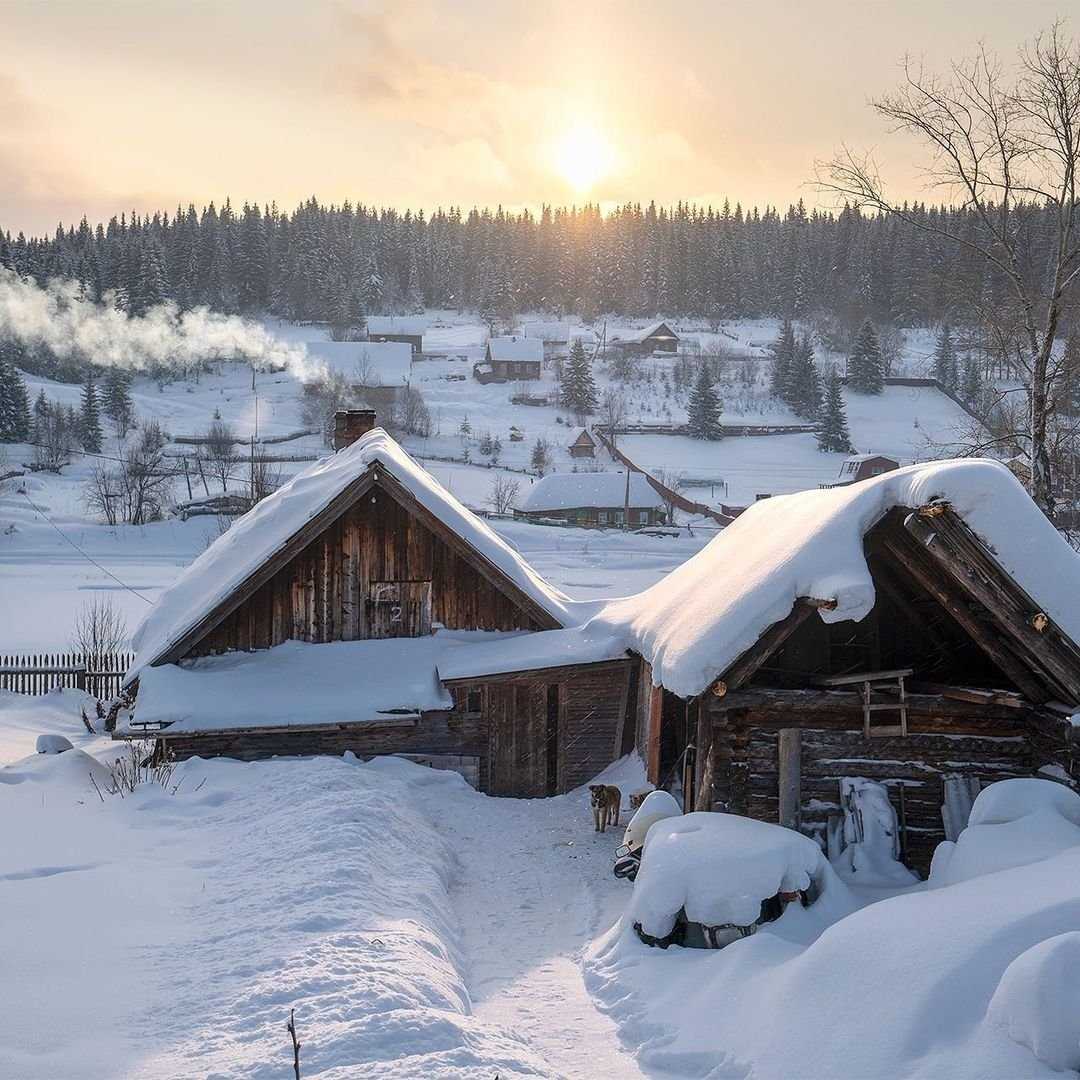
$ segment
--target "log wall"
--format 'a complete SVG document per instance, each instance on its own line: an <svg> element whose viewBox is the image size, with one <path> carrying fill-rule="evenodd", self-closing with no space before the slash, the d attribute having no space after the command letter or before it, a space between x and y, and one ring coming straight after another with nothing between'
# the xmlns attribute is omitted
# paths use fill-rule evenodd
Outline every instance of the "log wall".
<svg viewBox="0 0 1080 1080"><path fill-rule="evenodd" d="M1006 778L1031 775L1050 756L1068 770L1073 764L1061 761L1061 737L1044 736L1041 743L1032 738L1032 714L1025 709L1000 710L990 716L975 705L915 701L908 713L909 734L904 737L863 737L861 709L856 705L809 709L769 707L723 708L722 699L702 699L712 722L699 727L699 740L708 740L698 760L696 808L738 813L774 823L779 820L779 731L785 728L801 728L801 784L799 810L802 831L823 838L829 814L840 814L839 783L843 777L864 777L885 783L904 827L904 856L909 865L926 874L935 845L945 838L941 814L945 775L976 775L984 785Z"/></svg>
<svg viewBox="0 0 1080 1080"><path fill-rule="evenodd" d="M411 636L426 632L425 619L451 628L496 630L545 629L381 488L375 487L287 564L185 655L195 656L271 647L290 639L316 643L384 636ZM388 583L412 583L417 601L404 607L398 635L386 631L387 618L379 603ZM423 610L423 583L430 583L430 608Z"/></svg>

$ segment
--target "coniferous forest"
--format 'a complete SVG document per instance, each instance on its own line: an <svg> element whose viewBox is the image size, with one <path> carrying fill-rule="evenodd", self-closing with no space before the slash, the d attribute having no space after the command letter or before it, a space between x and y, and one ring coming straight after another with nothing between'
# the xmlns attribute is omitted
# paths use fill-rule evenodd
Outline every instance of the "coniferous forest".
<svg viewBox="0 0 1080 1080"><path fill-rule="evenodd" d="M850 342L865 319L901 326L975 323L979 312L1011 304L1008 282L986 260L918 225L947 224L954 235L977 230L976 216L961 209L914 206L911 221L865 214L849 206L835 213L807 210L801 202L784 213L725 205L719 209L682 204L670 209L629 204L604 215L596 206L526 212L440 210L430 216L355 205L324 205L313 198L289 213L246 203L238 212L231 204L115 218L102 225L59 226L51 238L30 238L0 232L0 264L41 280L55 276L78 279L95 300L111 290L125 309L138 314L164 300L231 313L270 313L291 319L353 324L364 314L406 312L423 307L473 308L495 319L528 310L596 316L663 314L712 319L767 316L824 317ZM1031 204L1015 213L1018 244L1033 278L1044 272L1037 254L1053 231L1049 212Z"/></svg>

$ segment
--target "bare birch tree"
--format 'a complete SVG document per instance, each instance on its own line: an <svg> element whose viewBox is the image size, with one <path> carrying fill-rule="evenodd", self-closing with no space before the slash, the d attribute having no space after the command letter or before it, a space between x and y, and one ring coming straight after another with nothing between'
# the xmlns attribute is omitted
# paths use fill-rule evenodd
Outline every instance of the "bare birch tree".
<svg viewBox="0 0 1080 1080"><path fill-rule="evenodd" d="M930 221L889 196L872 158L847 150L819 169L821 187L951 241L986 262L1007 281L1014 308L982 312L990 333L1009 342L1027 396L1022 441L1030 462L1029 492L1047 514L1053 516L1051 429L1055 393L1062 374L1054 352L1066 295L1080 273L1080 239L1077 216L1077 173L1080 162L1080 46L1058 22L1019 51L1016 68L1008 72L997 57L983 46L968 60L955 62L945 76L930 73L909 59L904 62L904 83L895 91L873 102L873 108L899 131L914 135L930 153L926 179L969 211L974 224L941 215ZM1025 210L1035 204L1052 210L1052 227L1033 266L1024 256Z"/></svg>

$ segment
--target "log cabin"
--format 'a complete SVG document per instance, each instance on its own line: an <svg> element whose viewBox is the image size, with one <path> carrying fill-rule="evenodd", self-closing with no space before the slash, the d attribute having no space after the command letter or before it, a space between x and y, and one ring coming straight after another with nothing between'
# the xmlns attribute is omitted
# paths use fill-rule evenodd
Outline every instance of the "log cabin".
<svg viewBox="0 0 1080 1080"><path fill-rule="evenodd" d="M355 394L376 409L387 410L396 402L411 378L412 349L408 344L393 341L332 342L309 342L306 347L310 357L331 375L343 378Z"/></svg>
<svg viewBox="0 0 1080 1080"><path fill-rule="evenodd" d="M380 428L364 431L372 413L358 412L335 425L343 449L300 473L232 526L161 596L135 635L136 658L125 678L126 711L115 733L118 738L153 738L158 752L180 759L196 755L250 759L318 753L397 754L460 772L481 790L502 795L551 795L579 785L632 745L634 665L614 639L581 643L571 631L580 619L574 603L539 577L522 557L418 465Z"/></svg>
<svg viewBox="0 0 1080 1080"><path fill-rule="evenodd" d="M587 429L583 428L577 437L569 444L568 451L571 458L578 459L586 458L591 459L595 458L597 442Z"/></svg>
<svg viewBox="0 0 1080 1080"><path fill-rule="evenodd" d="M726 811L787 825L827 842L840 821L842 780L862 776L885 784L897 815L904 861L925 874L935 845L946 837L942 811L953 783L971 790L1003 778L1038 775L1075 785L1080 776L1080 739L1071 719L1080 701L1079 559L1002 465L983 461L909 467L848 487L772 499L753 506L704 550L640 596L613 604L601 617L610 625L626 627L640 662L636 742L653 783L677 790L687 809Z"/></svg>
<svg viewBox="0 0 1080 1080"><path fill-rule="evenodd" d="M541 378L542 363L544 358L544 345L541 339L514 335L490 338L485 347L484 360L474 365L474 376L480 383L536 380Z"/></svg>
<svg viewBox="0 0 1080 1080"><path fill-rule="evenodd" d="M667 322L658 321L640 330L617 334L608 344L608 349L626 354L645 357L657 354L677 354L680 338Z"/></svg>

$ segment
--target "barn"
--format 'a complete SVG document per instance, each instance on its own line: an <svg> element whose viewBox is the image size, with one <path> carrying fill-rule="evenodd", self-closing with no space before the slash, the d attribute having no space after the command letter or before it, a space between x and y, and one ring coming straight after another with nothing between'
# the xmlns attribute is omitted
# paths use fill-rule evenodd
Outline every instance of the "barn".
<svg viewBox="0 0 1080 1080"><path fill-rule="evenodd" d="M552 521L590 527L621 527L629 521L631 527L640 527L664 523L666 519L666 504L642 473L630 472L629 479L625 471L602 472L551 473L534 482L514 510L514 517L536 521Z"/></svg>
<svg viewBox="0 0 1080 1080"><path fill-rule="evenodd" d="M484 360L474 366L474 376L482 383L533 380L540 379L544 350L543 339L514 336L491 337L486 345Z"/></svg>
<svg viewBox="0 0 1080 1080"><path fill-rule="evenodd" d="M411 376L412 348L407 344L395 341L367 342L308 342L307 349L309 356L329 373L344 378L358 395L376 408L384 408L392 405L409 381Z"/></svg>
<svg viewBox="0 0 1080 1080"><path fill-rule="evenodd" d="M852 454L846 457L840 468L837 480L831 486L842 486L868 479L899 468L899 461L883 455L866 453L868 454Z"/></svg>
<svg viewBox="0 0 1080 1080"><path fill-rule="evenodd" d="M618 632L641 658L636 739L653 782L680 792L687 808L733 812L789 825L825 841L840 820L842 781L865 777L885 784L900 823L902 854L909 865L925 873L935 845L946 837L942 807L1004 777L1041 775L1073 783L1080 778L1080 740L1071 720L1080 699L1080 618L1074 599L1080 592L1080 561L1003 466L986 460L908 467L847 487L774 498L752 506L697 555L641 595L612 603L594 622Z"/></svg>
<svg viewBox="0 0 1080 1080"><path fill-rule="evenodd" d="M209 547L157 601L135 635L136 658L124 681L127 709L115 735L120 738L153 738L160 753L249 759L311 753L404 754L437 767L455 768L482 790L501 795L548 795L575 787L612 760L633 737L631 689L635 666L613 638L582 645L572 631L582 617L577 605L542 580L518 554L405 453L383 430L375 428L302 472L259 504Z"/></svg>

